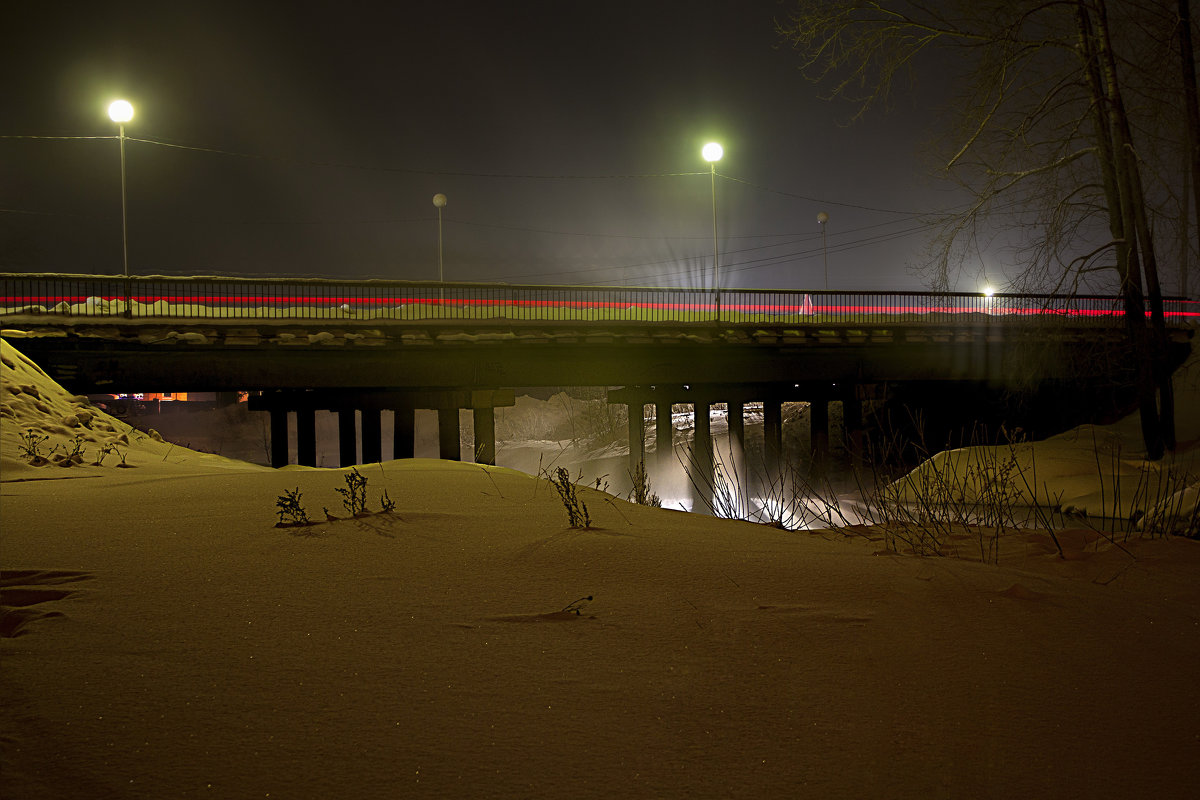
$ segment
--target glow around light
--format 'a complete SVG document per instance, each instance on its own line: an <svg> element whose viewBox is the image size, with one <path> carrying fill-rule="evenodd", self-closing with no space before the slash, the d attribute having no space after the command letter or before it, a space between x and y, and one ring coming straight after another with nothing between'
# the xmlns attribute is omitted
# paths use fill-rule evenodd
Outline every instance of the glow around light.
<svg viewBox="0 0 1200 800"><path fill-rule="evenodd" d="M720 160L723 156L723 148L719 143L711 142L704 145L702 149L702 157L709 162L715 162Z"/></svg>
<svg viewBox="0 0 1200 800"><path fill-rule="evenodd" d="M994 297L995 292L995 288L988 286L983 289L983 295L988 298Z"/></svg>
<svg viewBox="0 0 1200 800"><path fill-rule="evenodd" d="M108 115L113 122L122 123L130 121L134 115L134 110L132 105L126 100L115 100L108 106Z"/></svg>

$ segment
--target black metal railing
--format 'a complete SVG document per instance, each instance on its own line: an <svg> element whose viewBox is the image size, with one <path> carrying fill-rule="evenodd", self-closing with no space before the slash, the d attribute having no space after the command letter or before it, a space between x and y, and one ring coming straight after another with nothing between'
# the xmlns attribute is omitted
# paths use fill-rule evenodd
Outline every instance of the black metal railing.
<svg viewBox="0 0 1200 800"><path fill-rule="evenodd" d="M673 288L550 286L499 284L208 277L123 277L0 273L0 318L52 318L64 321L111 319L156 320L336 321L489 321L691 323L872 325L908 321L971 321L979 317L1062 317L1081 322L1116 323L1124 313L1120 297L1097 295L1065 295L728 289L720 291ZM1163 302L1169 324L1200 321L1200 302L1170 297Z"/></svg>

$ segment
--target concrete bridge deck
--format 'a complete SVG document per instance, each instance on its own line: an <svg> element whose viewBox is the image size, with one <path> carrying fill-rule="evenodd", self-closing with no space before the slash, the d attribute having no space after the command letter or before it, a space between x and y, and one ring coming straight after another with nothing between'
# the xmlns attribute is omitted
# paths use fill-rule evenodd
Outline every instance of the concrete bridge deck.
<svg viewBox="0 0 1200 800"><path fill-rule="evenodd" d="M1072 381L1082 387L1120 382L1131 358L1119 297L903 293L660 290L366 282L139 279L0 275L0 325L21 338L18 345L60 383L75 392L262 391L255 405L272 412L274 431L286 435L286 413L304 416L324 407L348 415L344 436L353 436L353 414L359 413L364 461L378 452L378 413L391 409L397 416L397 454L410 450L412 410L437 407L444 456L457 458L457 408L473 408L483 461L494 451L491 409L511 402L511 388L570 385L624 387L613 399L634 407L692 403L701 428L710 404L797 399L813 401L818 424L830 399L852 404L861 385L921 381L1027 387L1043 381ZM1173 299L1167 307L1174 364L1186 355L1198 304ZM309 436L302 432L301 464L311 451ZM343 460L353 462L354 447L343 445ZM631 412L631 439L641 436ZM286 447L274 457L287 461Z"/></svg>

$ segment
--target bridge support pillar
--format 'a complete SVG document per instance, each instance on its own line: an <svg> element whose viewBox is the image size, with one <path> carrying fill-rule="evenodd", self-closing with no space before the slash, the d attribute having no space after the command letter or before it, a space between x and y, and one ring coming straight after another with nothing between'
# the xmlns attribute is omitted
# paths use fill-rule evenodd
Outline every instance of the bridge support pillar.
<svg viewBox="0 0 1200 800"><path fill-rule="evenodd" d="M342 468L357 465L357 451L355 409L351 408L337 409L338 419L339 447L339 463Z"/></svg>
<svg viewBox="0 0 1200 800"><path fill-rule="evenodd" d="M288 412L283 409L271 409L269 414L270 422L270 450L271 466L275 468L286 466L289 462L288 431Z"/></svg>
<svg viewBox="0 0 1200 800"><path fill-rule="evenodd" d="M656 457L658 468L663 471L669 470L674 459L673 429L672 420L672 406L669 401L655 403Z"/></svg>
<svg viewBox="0 0 1200 800"><path fill-rule="evenodd" d="M829 449L829 401L825 398L810 400L810 439L813 450L813 458L810 471L813 476L823 476L827 461Z"/></svg>
<svg viewBox="0 0 1200 800"><path fill-rule="evenodd" d="M729 401L727 405L727 427L731 461L731 468L735 469L740 478L744 478L745 446L744 405L743 401Z"/></svg>
<svg viewBox="0 0 1200 800"><path fill-rule="evenodd" d="M377 408L365 408L361 409L361 447L363 463L377 463L382 461L381 411Z"/></svg>
<svg viewBox="0 0 1200 800"><path fill-rule="evenodd" d="M710 421L710 402L695 401L693 405L693 437L691 466L694 471L692 481L696 495L693 510L697 511L711 509L713 498L714 468L713 457L713 445Z"/></svg>
<svg viewBox="0 0 1200 800"><path fill-rule="evenodd" d="M745 504L745 494L749 489L750 476L746 468L745 448L744 403L740 401L729 401L727 407L728 449L729 463L725 465L725 471L736 477L736 483L742 495L741 500Z"/></svg>
<svg viewBox="0 0 1200 800"><path fill-rule="evenodd" d="M768 398L763 401L764 464L768 481L780 475L782 452L782 413L781 402L777 399Z"/></svg>
<svg viewBox="0 0 1200 800"><path fill-rule="evenodd" d="M640 402L632 402L627 405L629 452L629 470L631 474L637 470L639 462L644 466L645 456L645 430L644 405Z"/></svg>
<svg viewBox="0 0 1200 800"><path fill-rule="evenodd" d="M437 409L438 421L439 458L446 460L452 460L457 461L461 460L459 409L455 407L443 407Z"/></svg>
<svg viewBox="0 0 1200 800"><path fill-rule="evenodd" d="M316 429L315 410L310 408L300 408L296 412L297 448L297 463L304 466L315 467L317 459L316 452Z"/></svg>
<svg viewBox="0 0 1200 800"><path fill-rule="evenodd" d="M394 418L393 433L393 459L410 459L414 457L415 449L415 408L398 408L393 411Z"/></svg>
<svg viewBox="0 0 1200 800"><path fill-rule="evenodd" d="M475 463L495 466L496 460L495 415L494 408L490 406L473 408L474 446Z"/></svg>
<svg viewBox="0 0 1200 800"><path fill-rule="evenodd" d="M858 387L853 384L842 392L843 416L843 426L845 443L853 460L861 458L863 454L863 425L862 402L859 396Z"/></svg>

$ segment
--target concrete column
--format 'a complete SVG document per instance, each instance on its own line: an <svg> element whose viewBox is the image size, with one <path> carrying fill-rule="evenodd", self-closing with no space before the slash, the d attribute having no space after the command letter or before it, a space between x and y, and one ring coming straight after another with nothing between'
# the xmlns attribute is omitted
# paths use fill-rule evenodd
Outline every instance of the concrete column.
<svg viewBox="0 0 1200 800"><path fill-rule="evenodd" d="M315 411L310 408L296 410L297 446L298 455L296 463L306 466L315 467L317 459L316 452L316 432Z"/></svg>
<svg viewBox="0 0 1200 800"><path fill-rule="evenodd" d="M362 459L363 463L377 463L382 461L381 420L381 411L377 409L368 409L364 408L361 413Z"/></svg>
<svg viewBox="0 0 1200 800"><path fill-rule="evenodd" d="M344 409L338 409L339 461L341 468L357 465L357 443L355 415L355 409Z"/></svg>
<svg viewBox="0 0 1200 800"><path fill-rule="evenodd" d="M713 450L710 421L710 404L706 402L694 402L693 407L693 428L694 432L692 453L693 467L696 471L694 478L694 488L705 496L696 498L697 501L702 501L700 505L705 508L711 506L714 475Z"/></svg>
<svg viewBox="0 0 1200 800"><path fill-rule="evenodd" d="M745 451L744 402L727 402L727 417L728 437L732 464L728 466L732 469L735 469L740 479L745 481Z"/></svg>
<svg viewBox="0 0 1200 800"><path fill-rule="evenodd" d="M629 470L632 474L636 469L638 464L645 461L645 440L644 405L638 402L627 405L629 452Z"/></svg>
<svg viewBox="0 0 1200 800"><path fill-rule="evenodd" d="M779 475L781 467L782 449L782 411L780 401L772 399L764 399L763 404L764 459L768 479L774 478Z"/></svg>
<svg viewBox="0 0 1200 800"><path fill-rule="evenodd" d="M474 446L475 463L495 465L496 461L495 417L494 408L488 407L473 408Z"/></svg>
<svg viewBox="0 0 1200 800"><path fill-rule="evenodd" d="M655 404L656 415L656 460L660 469L670 469L675 460L673 441L673 432L671 412L671 404L667 402L659 402Z"/></svg>
<svg viewBox="0 0 1200 800"><path fill-rule="evenodd" d="M748 494L751 487L751 476L746 466L745 449L744 402L727 402L727 417L729 452L729 463L724 465L725 471L730 474L730 479L736 484L743 509L747 507Z"/></svg>
<svg viewBox="0 0 1200 800"><path fill-rule="evenodd" d="M286 466L289 462L288 431L288 412L280 408L273 408L269 410L270 424L270 446L271 466L275 468Z"/></svg>
<svg viewBox="0 0 1200 800"><path fill-rule="evenodd" d="M415 409L410 408L394 409L393 459L409 459L414 457L415 449Z"/></svg>
<svg viewBox="0 0 1200 800"><path fill-rule="evenodd" d="M811 472L814 476L823 474L828 457L829 447L829 403L828 399L823 398L810 401L810 439L813 449L813 460Z"/></svg>
<svg viewBox="0 0 1200 800"><path fill-rule="evenodd" d="M455 408L441 408L437 409L438 417L438 424L439 458L446 460L452 460L457 461L461 460L459 409Z"/></svg>
<svg viewBox="0 0 1200 800"><path fill-rule="evenodd" d="M844 389L842 394L843 412L843 426L846 445L853 459L858 459L864 455L862 402L859 398L857 386L851 385Z"/></svg>

